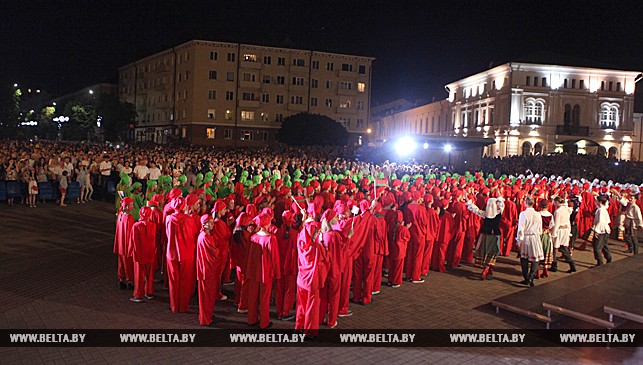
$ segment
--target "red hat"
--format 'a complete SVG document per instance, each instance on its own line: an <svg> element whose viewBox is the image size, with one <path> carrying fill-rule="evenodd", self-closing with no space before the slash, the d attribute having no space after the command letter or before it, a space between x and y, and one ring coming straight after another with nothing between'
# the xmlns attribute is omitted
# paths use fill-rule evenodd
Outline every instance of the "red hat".
<svg viewBox="0 0 643 365"><path fill-rule="evenodd" d="M398 179L394 179L392 183L392 187L397 187L402 185L402 184L401 180Z"/></svg>
<svg viewBox="0 0 643 365"><path fill-rule="evenodd" d="M361 200L360 205L360 210L361 212L365 212L369 210L371 205L368 201L364 199L365 200Z"/></svg>
<svg viewBox="0 0 643 365"><path fill-rule="evenodd" d="M381 201L383 206L387 206L391 205L395 203L395 200L392 194L386 194L381 197Z"/></svg>
<svg viewBox="0 0 643 365"><path fill-rule="evenodd" d="M413 200L415 201L419 200L422 196L422 195L419 191L415 190L416 191L413 191L411 195Z"/></svg>
<svg viewBox="0 0 643 365"><path fill-rule="evenodd" d="M132 198L128 197L124 197L121 201L121 206L124 207L125 207L130 204L133 204L133 202Z"/></svg>
<svg viewBox="0 0 643 365"><path fill-rule="evenodd" d="M199 200L198 196L194 194L188 194L186 197L186 205L189 207L197 203Z"/></svg>
<svg viewBox="0 0 643 365"><path fill-rule="evenodd" d="M331 188L331 180L324 180L321 186L322 191L323 190L327 190Z"/></svg>
<svg viewBox="0 0 643 365"><path fill-rule="evenodd" d="M173 188L168 194L168 200L172 200L182 195L182 190L178 188Z"/></svg>
<svg viewBox="0 0 643 365"><path fill-rule="evenodd" d="M251 219L249 215L245 212L242 212L237 218L236 223L236 227L239 227L246 226L250 223Z"/></svg>
<svg viewBox="0 0 643 365"><path fill-rule="evenodd" d="M274 218L274 212L272 208L267 207L262 210L261 214L265 214L271 217L271 219Z"/></svg>
<svg viewBox="0 0 643 365"><path fill-rule="evenodd" d="M204 189L200 188L193 191L194 196L195 195L198 196L203 193L204 193Z"/></svg>
<svg viewBox="0 0 643 365"><path fill-rule="evenodd" d="M222 200L219 200L215 201L212 211L213 212L217 213L225 209L228 206Z"/></svg>
<svg viewBox="0 0 643 365"><path fill-rule="evenodd" d="M346 190L346 186L342 184L339 184L337 188L337 191L340 193L344 193Z"/></svg>
<svg viewBox="0 0 643 365"><path fill-rule="evenodd" d="M143 220L147 220L151 217L152 211L152 210L150 207L144 206L140 208L140 219Z"/></svg>
<svg viewBox="0 0 643 365"><path fill-rule="evenodd" d="M337 199L334 209L337 214L344 214L347 210L347 208L345 204L341 203L341 201ZM336 203L339 202L339 204Z"/></svg>
<svg viewBox="0 0 643 365"><path fill-rule="evenodd" d="M151 199L151 201L157 204L157 205L161 203L163 200L163 195L159 194L154 194Z"/></svg>
<svg viewBox="0 0 643 365"><path fill-rule="evenodd" d="M261 227L265 227L269 225L271 221L272 218L271 217L267 215L262 213L263 214L260 214L253 219L253 221L257 226Z"/></svg>
<svg viewBox="0 0 643 365"><path fill-rule="evenodd" d="M434 199L434 198L432 194L425 194L424 198L424 202L428 204L428 203L432 203Z"/></svg>
<svg viewBox="0 0 643 365"><path fill-rule="evenodd" d="M314 187L312 185L308 185L305 189L305 195L307 195L308 196L313 194L314 192Z"/></svg>
<svg viewBox="0 0 643 365"><path fill-rule="evenodd" d="M253 204L256 206L258 206L264 201L265 197L263 196L258 196L253 200Z"/></svg>
<svg viewBox="0 0 643 365"><path fill-rule="evenodd" d="M200 221L202 226L208 221L212 220L212 218L209 214L205 214L200 217Z"/></svg>
<svg viewBox="0 0 643 365"><path fill-rule="evenodd" d="M175 211L180 211L184 209L185 207L185 199L182 197L181 196L174 198L170 203L170 207Z"/></svg>
<svg viewBox="0 0 643 365"><path fill-rule="evenodd" d="M442 207L445 207L449 205L450 201L447 199L442 199L441 201Z"/></svg>
<svg viewBox="0 0 643 365"><path fill-rule="evenodd" d="M295 222L293 213L291 211L287 210L282 213L282 220L284 223L285 224L290 226L294 225Z"/></svg>
<svg viewBox="0 0 643 365"><path fill-rule="evenodd" d="M289 188L285 186L281 186L279 192L282 196L284 196L288 194L289 192L290 194L290 190Z"/></svg>
<svg viewBox="0 0 643 365"><path fill-rule="evenodd" d="M322 220L324 220L328 222L332 221L336 216L336 212L332 209L327 209L323 214L322 216Z"/></svg>

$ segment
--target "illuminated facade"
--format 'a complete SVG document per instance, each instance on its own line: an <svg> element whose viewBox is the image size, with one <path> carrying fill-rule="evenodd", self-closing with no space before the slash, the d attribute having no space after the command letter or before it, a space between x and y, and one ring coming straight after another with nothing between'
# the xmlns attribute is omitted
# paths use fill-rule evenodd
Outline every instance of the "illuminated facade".
<svg viewBox="0 0 643 365"><path fill-rule="evenodd" d="M366 135L370 107L371 69L374 58L321 52L231 43L194 40L134 62L119 69L119 93L121 100L134 103L138 116L136 131L137 140L164 143L171 139L178 139L200 145L260 145L274 142L282 121L289 116L302 112L325 115L343 124L357 142Z"/></svg>
<svg viewBox="0 0 643 365"><path fill-rule="evenodd" d="M632 157L634 122L633 110L635 83L642 77L640 72L526 63L507 63L449 84L444 87L449 94L448 99L406 110L374 120L374 125L379 125L380 138L384 140L405 134L466 136L492 138L496 143L485 148L484 155L498 157L559 152L603 154L628 160Z"/></svg>

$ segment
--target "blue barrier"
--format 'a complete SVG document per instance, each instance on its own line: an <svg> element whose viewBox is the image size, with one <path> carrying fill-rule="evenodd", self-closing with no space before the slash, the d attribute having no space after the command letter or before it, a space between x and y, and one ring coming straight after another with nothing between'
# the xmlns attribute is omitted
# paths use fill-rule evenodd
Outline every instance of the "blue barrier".
<svg viewBox="0 0 643 365"><path fill-rule="evenodd" d="M52 182L39 182L38 185L38 198L44 201L45 200L53 200L54 198L54 186Z"/></svg>
<svg viewBox="0 0 643 365"><path fill-rule="evenodd" d="M23 188L22 186L23 184L17 181L8 181L6 182L7 192L7 198L13 198L20 197L24 196L23 192Z"/></svg>
<svg viewBox="0 0 643 365"><path fill-rule="evenodd" d="M4 181L0 181L0 201L8 200L7 199L7 191L6 182Z"/></svg>

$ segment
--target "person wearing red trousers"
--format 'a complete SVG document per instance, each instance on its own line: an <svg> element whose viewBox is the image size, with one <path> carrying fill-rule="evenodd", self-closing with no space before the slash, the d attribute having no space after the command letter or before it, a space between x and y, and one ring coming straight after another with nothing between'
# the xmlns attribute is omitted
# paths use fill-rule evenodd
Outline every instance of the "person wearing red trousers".
<svg viewBox="0 0 643 365"><path fill-rule="evenodd" d="M217 300L226 300L227 296L223 295L220 291L222 275L228 262L229 252L229 244L232 232L226 218L227 206L222 200L216 200L212 210L212 215L214 220L213 225L212 234L220 256L217 261L216 269L219 280L216 281L215 286L216 284L215 292L217 296Z"/></svg>
<svg viewBox="0 0 643 365"><path fill-rule="evenodd" d="M326 246L328 250L328 259L329 263L328 274L324 286L320 291L320 314L319 319L320 323L324 323L324 318L327 312L328 316L326 322L328 327L333 328L337 326L342 273L344 269L343 265L345 262L345 243L340 233L333 230L333 226L338 222L335 211L331 209L327 209L322 216L320 231L318 238L320 244Z"/></svg>
<svg viewBox="0 0 643 365"><path fill-rule="evenodd" d="M217 266L220 254L212 235L213 221L210 215L205 214L200 219L202 228L197 240L197 255L196 260L198 287L199 309L199 323L203 326L208 326L214 323L213 318L215 306L216 291L216 283L221 279L216 276L217 272Z"/></svg>
<svg viewBox="0 0 643 365"><path fill-rule="evenodd" d="M164 286L165 289L169 289L169 282L167 266L167 248L168 240L166 232L166 225L167 219L174 211L171 204L170 205L171 201L178 197L182 196L182 191L178 188L174 188L168 192L165 201L166 203L163 209L162 217L163 221L162 223L163 227L161 231L161 238L163 254L163 259L159 266L161 275L163 276Z"/></svg>
<svg viewBox="0 0 643 365"><path fill-rule="evenodd" d="M421 277L421 271L427 232L428 222L427 212L423 205L423 198L420 192L416 190L412 194L412 199L411 203L407 205L403 212L404 214L404 221L412 224L410 228L410 233L411 237L407 249L405 263L406 279L414 283L423 283L424 281Z"/></svg>
<svg viewBox="0 0 643 365"><path fill-rule="evenodd" d="M589 183L585 182L583 185L583 192L581 193L580 216L579 220L578 233L580 237L587 238L588 231L591 229L593 223L594 217L595 212L597 208L595 200L595 196L593 192ZM586 240L582 245L580 249L584 249L586 245Z"/></svg>
<svg viewBox="0 0 643 365"><path fill-rule="evenodd" d="M339 221L333 228L334 230L338 231L341 235L345 249L343 268L340 285L339 310L338 317L345 317L352 316L353 312L349 308L350 287L353 273L353 266L355 251L355 240L351 239L354 233L353 220L350 216L350 212L345 204L340 203L335 205L334 209L337 214Z"/></svg>
<svg viewBox="0 0 643 365"><path fill-rule="evenodd" d="M184 313L188 311L189 303L195 285L196 277L195 273L196 235L195 226L192 219L187 216L184 212L186 208L185 198L178 197L170 202L173 213L168 216L166 220L166 234L168 239L167 246L167 260L170 302L170 307L173 313Z"/></svg>
<svg viewBox="0 0 643 365"><path fill-rule="evenodd" d="M356 241L357 251L359 254L358 258L354 261L353 286L353 301L362 305L369 304L372 300L372 292L375 275L376 259L375 246L377 238L378 226L378 219L372 213L376 203L375 199L371 204L366 200L361 200L360 205L361 215L356 220L352 239Z"/></svg>
<svg viewBox="0 0 643 365"><path fill-rule="evenodd" d="M384 212L380 203L377 203L374 213L377 222L374 246L375 254L375 267L372 273L373 277L372 279L373 285L372 290L372 294L375 295L380 293L382 278L383 259L389 255L389 251L387 235L387 224L385 218Z"/></svg>
<svg viewBox="0 0 643 365"><path fill-rule="evenodd" d="M461 260L469 264L474 264L474 248L478 234L479 229L480 225L480 217L475 214L468 214L466 218L466 228ZM475 199L476 196L470 195L471 199Z"/></svg>
<svg viewBox="0 0 643 365"><path fill-rule="evenodd" d="M155 273L164 261L163 256L166 254L163 250L163 239L164 223L163 208L164 200L163 195L159 194L154 194L148 204L151 209L151 213L150 220L155 223L157 229L156 236L156 255L153 269Z"/></svg>
<svg viewBox="0 0 643 365"><path fill-rule="evenodd" d="M469 213L464 202L464 194L459 189L454 195L455 201L450 210L450 213L454 214L453 218L454 222L453 231L453 235L447 251L447 268L452 268L460 266L460 260L461 260Z"/></svg>
<svg viewBox="0 0 643 365"><path fill-rule="evenodd" d="M434 198L432 194L426 194L424 200L427 213L427 219L426 242L422 261L421 272L421 276L427 276L430 269L433 250L439 226L439 217L437 211L433 208Z"/></svg>
<svg viewBox="0 0 643 365"><path fill-rule="evenodd" d="M230 246L230 255L232 262L236 269L236 279L234 283L235 298L234 303L237 308L237 313L244 314L248 312L248 304L247 300L245 275L246 269L248 244L250 244L250 239L254 231L255 227L247 213L242 212L237 218Z"/></svg>
<svg viewBox="0 0 643 365"><path fill-rule="evenodd" d="M442 199L437 201L436 201L438 210L439 208L440 223L437 234L432 257L431 269L440 272L446 272L445 261L448 247L453 235L453 217L447 210L450 202L446 199Z"/></svg>
<svg viewBox="0 0 643 365"><path fill-rule="evenodd" d="M258 325L262 329L266 329L272 327L272 323L269 319L269 309L273 278L279 279L281 277L278 245L276 236L268 231L271 224L271 217L267 214L261 213L255 217L254 222L260 230L252 236L248 248L248 260L246 268L245 279L247 283L248 309L248 316L247 323L252 326Z"/></svg>
<svg viewBox="0 0 643 365"><path fill-rule="evenodd" d="M148 299L154 299L154 282L153 278L154 274L153 267L155 260L157 237L157 230L156 223L151 220L152 216L152 208L145 206L140 208L140 220L133 225L133 253L135 284L134 293L130 300L134 302L142 302L144 297Z"/></svg>
<svg viewBox="0 0 643 365"><path fill-rule="evenodd" d="M294 319L294 314L290 313L294 307L295 301L297 277L297 237L299 232L295 227L295 222L293 214L290 210L282 212L282 224L279 228L276 234L279 248L279 254L281 266L281 278L276 281L276 286L275 301L278 318L285 321Z"/></svg>
<svg viewBox="0 0 643 365"><path fill-rule="evenodd" d="M407 247L411 236L409 230L411 223L405 225L403 218L403 213L400 211L396 211L397 215L389 241L389 261L390 267L388 279L388 285L394 288L401 286L402 282L402 277Z"/></svg>
<svg viewBox="0 0 643 365"><path fill-rule="evenodd" d="M302 331L308 336L316 336L319 328L320 296L320 290L323 286L326 279L328 263L328 255L326 247L319 243L318 238L320 225L315 220L316 210L312 202L308 207L308 215L302 208L301 213L304 218L303 227L298 236L297 241L298 261L297 290L297 303L295 331Z"/></svg>
<svg viewBox="0 0 643 365"><path fill-rule="evenodd" d="M121 207L116 224L116 230L114 242L114 251L118 256L118 285L121 290L130 289L134 289L133 280L134 282L134 265L132 256L133 226L135 222L134 218L130 213L133 208L133 199L126 197L121 200Z"/></svg>
<svg viewBox="0 0 643 365"><path fill-rule="evenodd" d="M514 246L516 236L515 231L518 221L518 216L517 205L511 198L511 191L507 188L504 195L505 203L505 208L502 213L499 228L501 232L501 238L502 242L500 255L504 256L508 256Z"/></svg>

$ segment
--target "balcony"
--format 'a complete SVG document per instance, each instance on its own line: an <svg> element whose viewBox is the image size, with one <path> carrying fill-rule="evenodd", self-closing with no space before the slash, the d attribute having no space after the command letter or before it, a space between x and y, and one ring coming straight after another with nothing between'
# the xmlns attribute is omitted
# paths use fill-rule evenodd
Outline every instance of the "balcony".
<svg viewBox="0 0 643 365"><path fill-rule="evenodd" d="M600 128L604 130L608 129L615 130L616 130L618 126L617 125L615 122L601 122L600 124Z"/></svg>
<svg viewBox="0 0 643 365"><path fill-rule="evenodd" d="M261 83L258 81L248 81L240 80L239 85L240 88L258 89L261 87Z"/></svg>
<svg viewBox="0 0 643 365"><path fill-rule="evenodd" d="M589 136L589 127L587 126L564 125L557 125L556 128L556 134L559 135L563 135L584 136Z"/></svg>
<svg viewBox="0 0 643 365"><path fill-rule="evenodd" d="M262 64L258 62L248 61L243 60L240 64L240 68L243 69L261 69L262 65Z"/></svg>

